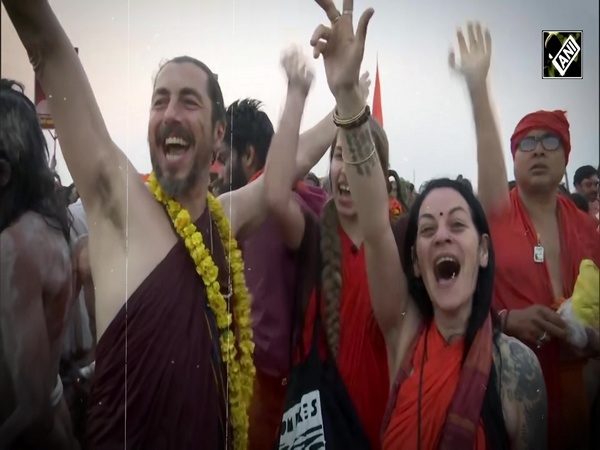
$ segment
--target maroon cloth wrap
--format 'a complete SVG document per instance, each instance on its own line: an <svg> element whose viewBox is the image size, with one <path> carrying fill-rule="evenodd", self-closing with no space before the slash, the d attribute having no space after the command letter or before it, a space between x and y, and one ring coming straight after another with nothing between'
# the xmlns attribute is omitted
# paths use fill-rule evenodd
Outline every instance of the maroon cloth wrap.
<svg viewBox="0 0 600 450"><path fill-rule="evenodd" d="M564 111L560 110L548 111L541 110L529 114L522 118L516 127L511 138L511 152L514 159L518 144L531 130L538 129L548 130L554 133L561 139L561 143L565 154L565 161L567 165L571 149L571 145L569 127L569 122Z"/></svg>
<svg viewBox="0 0 600 450"><path fill-rule="evenodd" d="M172 249L140 285L110 324L97 345L96 364L88 413L87 434L89 448L97 450L130 449L158 450L177 449L225 449L225 372L218 347L214 317L207 305L206 289L183 242L179 239ZM219 268L219 280L226 290L228 276L223 249L216 226L212 229L213 241L211 245L209 216L206 211L195 224L203 235L208 248L214 247L212 255Z"/></svg>

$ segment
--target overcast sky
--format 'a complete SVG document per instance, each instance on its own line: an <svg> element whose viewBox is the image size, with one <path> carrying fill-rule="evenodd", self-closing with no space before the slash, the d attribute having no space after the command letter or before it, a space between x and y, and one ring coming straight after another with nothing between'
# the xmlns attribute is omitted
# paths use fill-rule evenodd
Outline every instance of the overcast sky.
<svg viewBox="0 0 600 450"><path fill-rule="evenodd" d="M462 82L449 71L447 65L448 48L455 43L455 28L470 19L482 21L491 30L493 41L492 82L510 173L512 166L508 145L510 134L522 116L537 109L566 109L571 123L572 152L568 169L570 175L582 164L599 165L599 8L597 0L558 1L554 0L427 0L356 0L354 9L360 12L370 5L376 10L368 32L364 66L374 78L377 55L379 60L385 128L390 141L391 165L404 177L420 183L434 176L462 174L476 182L475 139L470 109ZM113 139L122 148L139 171L146 172L151 169L147 141L147 124L153 76L162 60L187 53L205 62L218 75L227 105L240 97L254 97L264 102L264 108L276 127L285 93L284 77L279 67L280 52L289 43L299 43L310 53L309 40L315 27L327 19L313 0L52 0L51 4L79 53ZM583 30L583 80L545 80L541 78L542 30L574 30ZM33 73L24 50L2 7L1 74L25 82L29 95L33 97ZM334 106L333 99L328 89L321 60L314 62L317 72L316 85L308 99L302 129L312 126ZM64 183L70 182L70 176L59 153L58 169ZM314 170L319 175L326 174L328 163L324 159Z"/></svg>

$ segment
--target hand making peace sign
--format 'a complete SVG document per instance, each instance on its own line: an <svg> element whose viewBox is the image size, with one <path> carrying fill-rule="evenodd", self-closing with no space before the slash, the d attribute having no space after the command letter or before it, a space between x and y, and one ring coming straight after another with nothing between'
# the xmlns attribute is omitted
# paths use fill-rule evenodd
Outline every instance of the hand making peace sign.
<svg viewBox="0 0 600 450"><path fill-rule="evenodd" d="M343 0L342 14L336 7L333 0L315 0L325 12L331 23L330 27L319 25L313 35L310 42L313 47L313 55L315 59L323 55L324 62L329 88L336 99L345 92L358 90L360 69L364 53L366 35L369 22L374 13L373 9L369 8L361 14L355 34L353 27L353 0Z"/></svg>

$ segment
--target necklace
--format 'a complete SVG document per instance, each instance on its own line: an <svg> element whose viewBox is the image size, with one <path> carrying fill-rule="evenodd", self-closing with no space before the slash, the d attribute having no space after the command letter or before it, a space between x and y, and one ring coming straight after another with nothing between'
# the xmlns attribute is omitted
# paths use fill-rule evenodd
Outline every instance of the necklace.
<svg viewBox="0 0 600 450"><path fill-rule="evenodd" d="M210 244L210 252L206 247L201 233L192 221L189 212L162 191L153 171L148 178L148 185L155 198L165 206L177 232L184 242L187 249L206 288L208 304L216 319L219 335L221 356L227 367L229 409L233 431L234 450L247 450L249 419L247 413L253 393L255 373L253 358L254 346L250 315L251 297L246 285L244 273L244 264L241 252L235 239L232 234L228 218L224 214L221 203L209 192L207 198L210 222L209 234ZM212 225L213 215L230 268L230 276L233 282L228 287L230 292L224 297L218 279L218 267L211 256L214 252ZM231 308L230 298L234 300Z"/></svg>

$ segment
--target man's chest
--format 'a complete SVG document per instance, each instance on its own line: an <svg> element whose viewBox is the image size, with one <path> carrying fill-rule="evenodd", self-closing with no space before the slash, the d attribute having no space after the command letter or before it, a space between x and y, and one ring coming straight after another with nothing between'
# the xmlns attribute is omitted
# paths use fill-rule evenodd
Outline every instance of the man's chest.
<svg viewBox="0 0 600 450"><path fill-rule="evenodd" d="M556 220L544 220L533 223L537 232L537 247L540 258L535 262L546 264L555 300L561 298L563 293L562 267L561 260L561 241L559 228Z"/></svg>

